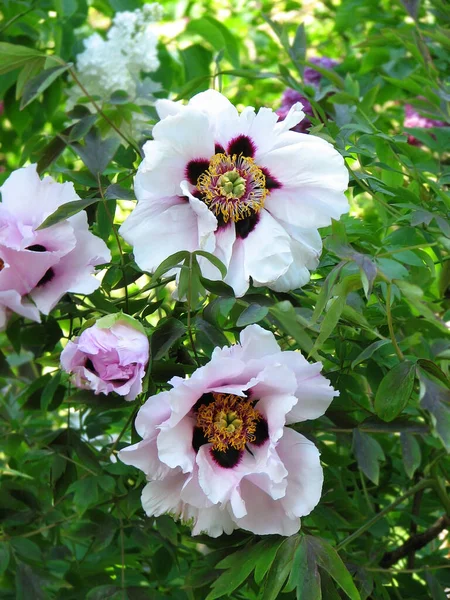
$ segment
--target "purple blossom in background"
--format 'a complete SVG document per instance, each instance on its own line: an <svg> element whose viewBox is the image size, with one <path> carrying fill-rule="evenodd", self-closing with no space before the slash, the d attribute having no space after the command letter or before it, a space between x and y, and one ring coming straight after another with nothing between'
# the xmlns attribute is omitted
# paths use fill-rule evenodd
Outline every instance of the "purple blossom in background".
<svg viewBox="0 0 450 600"><path fill-rule="evenodd" d="M322 75L312 67L307 66L304 70L304 82L318 87L322 78ZM338 65L338 61L327 57L313 57L308 61L320 67L331 70Z"/></svg>
<svg viewBox="0 0 450 600"><path fill-rule="evenodd" d="M427 118L420 115L412 105L406 103L405 107L405 111L404 128L415 128L428 129L436 127L444 127L445 123L441 121ZM412 135L408 135L408 143L415 146L422 145L420 141Z"/></svg>
<svg viewBox="0 0 450 600"><path fill-rule="evenodd" d="M300 102L303 106L303 110L306 116L299 124L291 129L295 132L306 133L311 125L311 122L308 116L313 116L313 112L312 107L308 99L299 92L288 87L283 93L280 109L276 111L281 121L285 119L290 109L296 102ZM306 67L304 71L304 83L318 87L323 76L312 67ZM328 69L334 68L339 62L327 57L314 57L309 61L319 66Z"/></svg>

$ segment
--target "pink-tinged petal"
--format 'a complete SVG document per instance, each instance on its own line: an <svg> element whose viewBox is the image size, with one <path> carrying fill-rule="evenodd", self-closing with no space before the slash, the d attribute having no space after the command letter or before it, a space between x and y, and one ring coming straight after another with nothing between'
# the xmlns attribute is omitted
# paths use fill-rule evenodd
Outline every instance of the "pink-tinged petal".
<svg viewBox="0 0 450 600"><path fill-rule="evenodd" d="M202 534L206 534L214 538L218 537L224 533L227 534L231 534L234 529L236 529L236 525L228 512L224 507L213 506L209 508L199 509L192 532L193 537L194 536Z"/></svg>
<svg viewBox="0 0 450 600"><path fill-rule="evenodd" d="M274 443L281 439L285 430L286 416L298 402L297 398L295 396L283 395L275 395L267 396L260 399L254 407L266 418L268 424L270 440Z"/></svg>
<svg viewBox="0 0 450 600"><path fill-rule="evenodd" d="M36 306L20 296L20 294L14 290L7 290L3 291L0 291L0 306L2 309L2 324L0 325L0 329L4 327L8 316L6 309L10 310L25 317L37 322L40 322L40 317L39 312Z"/></svg>
<svg viewBox="0 0 450 600"><path fill-rule="evenodd" d="M313 510L320 500L323 482L323 471L320 463L319 452L313 443L303 436L290 428L286 428L285 433L276 448L288 471L288 485L285 496L280 501L289 518L306 516Z"/></svg>
<svg viewBox="0 0 450 600"><path fill-rule="evenodd" d="M185 482L181 492L181 499L184 503L199 509L207 508L214 506L204 493L199 484L198 477L198 467L194 463L191 475Z"/></svg>
<svg viewBox="0 0 450 600"><path fill-rule="evenodd" d="M299 382L299 387L296 393L299 399L297 404L293 408L286 418L286 423L294 423L310 419L314 419L323 415L330 405L334 397L338 396L339 392L334 389L326 378L319 373L310 379Z"/></svg>
<svg viewBox="0 0 450 600"><path fill-rule="evenodd" d="M142 438L146 438L152 436L156 430L156 428L169 418L171 413L170 404L170 392L165 391L153 396L149 397L139 410L136 418L135 425L136 431Z"/></svg>
<svg viewBox="0 0 450 600"><path fill-rule="evenodd" d="M6 208L24 223L37 227L62 204L79 199L75 191L72 183L59 184L49 177L41 180L36 170L36 165L34 164L17 170L12 173L0 188L2 195L2 202Z"/></svg>
<svg viewBox="0 0 450 600"><path fill-rule="evenodd" d="M268 355L279 354L281 355L281 351L272 332L264 329L260 326L256 324L248 326L240 332L240 345L242 348L242 354L240 354L240 358L245 361L262 358Z"/></svg>
<svg viewBox="0 0 450 600"><path fill-rule="evenodd" d="M101 282L94 277L96 265L110 262L111 254L104 241L90 233L86 227L86 231L77 231L77 244L75 249L68 254L62 257L58 263L52 267L53 277L46 283L38 286L31 292L31 296L41 312L48 314L66 292L71 292L85 294L90 294L98 288Z"/></svg>
<svg viewBox="0 0 450 600"><path fill-rule="evenodd" d="M297 388L297 383L295 375L292 370L282 364L270 364L262 369L258 363L258 374L250 380L245 389L251 392L251 398L261 399L267 396L293 396ZM253 361L249 364L253 365Z"/></svg>
<svg viewBox="0 0 450 600"><path fill-rule="evenodd" d="M195 420L193 417L187 416L174 427L170 427L164 424L160 426L160 432L157 438L157 444L160 460L173 469L179 467L185 473L191 472L195 463L195 452L192 445Z"/></svg>
<svg viewBox="0 0 450 600"><path fill-rule="evenodd" d="M149 477L153 479L158 480L165 478L170 473L170 468L165 464L161 462L159 458L155 435L131 446L129 446L119 451L118 456L123 463L133 466L143 471Z"/></svg>
<svg viewBox="0 0 450 600"><path fill-rule="evenodd" d="M241 484L241 494L248 508L247 515L241 518L236 518L235 520L238 526L259 535L277 534L287 536L292 535L298 532L300 528L300 520L296 518L292 519L287 516L280 500L274 500L257 486L245 479Z"/></svg>
<svg viewBox="0 0 450 600"><path fill-rule="evenodd" d="M18 251L5 247L0 247L0 256L4 263L3 267L0 272L0 291L11 291L13 290L22 296L28 294L38 283L45 274L49 268L51 268L57 263L59 259L51 253L44 252Z"/></svg>
<svg viewBox="0 0 450 600"><path fill-rule="evenodd" d="M276 279L287 271L293 259L291 249L290 238L285 229L264 209L259 212L259 220L256 226L243 241L244 249L244 262L247 281L251 275L255 286L264 286Z"/></svg>
<svg viewBox="0 0 450 600"><path fill-rule="evenodd" d="M178 516L183 512L183 504L180 499L180 493L187 476L180 473L176 473L166 477L162 480L151 481L144 487L141 498L144 510L148 516L159 516L168 513Z"/></svg>
<svg viewBox="0 0 450 600"><path fill-rule="evenodd" d="M232 492L239 484L243 476L252 470L248 464L254 460L248 452L244 452L240 463L236 466L232 468L225 468L219 465L214 459L211 453L211 444L206 444L201 446L197 455L198 475L199 484L203 491L210 501L215 504L229 501Z"/></svg>

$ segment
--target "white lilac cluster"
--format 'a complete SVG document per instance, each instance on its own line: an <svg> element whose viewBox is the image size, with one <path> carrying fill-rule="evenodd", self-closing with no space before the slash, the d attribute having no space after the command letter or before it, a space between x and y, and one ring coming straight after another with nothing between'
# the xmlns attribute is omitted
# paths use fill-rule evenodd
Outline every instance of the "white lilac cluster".
<svg viewBox="0 0 450 600"><path fill-rule="evenodd" d="M132 99L136 96L136 89L142 72L148 73L156 70L159 66L159 61L157 55L157 37L153 30L153 23L161 19L162 15L162 8L158 3L146 4L141 8L131 11L118 12L113 19L112 25L107 34L106 41L97 32L84 41L85 50L77 56L77 72L82 83L91 94L107 99L114 91L125 90ZM73 89L69 103L80 96L79 89Z"/></svg>

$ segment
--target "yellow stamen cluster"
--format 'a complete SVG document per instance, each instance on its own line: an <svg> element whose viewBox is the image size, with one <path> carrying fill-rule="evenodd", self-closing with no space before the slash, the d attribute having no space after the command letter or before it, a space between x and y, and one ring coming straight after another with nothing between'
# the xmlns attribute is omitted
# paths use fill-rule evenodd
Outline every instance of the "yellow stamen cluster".
<svg viewBox="0 0 450 600"><path fill-rule="evenodd" d="M208 168L198 179L197 186L205 202L216 216L221 215L225 224L230 220L236 222L260 211L264 206L264 202L268 192L265 186L266 180L262 171L251 158L240 155L229 155L218 153L211 160Z"/></svg>
<svg viewBox="0 0 450 600"><path fill-rule="evenodd" d="M202 428L204 434L215 450L224 451L230 446L238 450L243 450L246 444L255 440L256 423L261 417L260 413L254 409L250 401L245 398L231 394L225 394L213 393L214 402L200 407L197 414L197 426Z"/></svg>

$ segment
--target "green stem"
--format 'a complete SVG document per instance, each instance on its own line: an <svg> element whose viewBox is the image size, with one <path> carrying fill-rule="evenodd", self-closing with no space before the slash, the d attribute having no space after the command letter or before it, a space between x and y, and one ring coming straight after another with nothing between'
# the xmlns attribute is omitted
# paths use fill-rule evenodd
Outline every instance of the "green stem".
<svg viewBox="0 0 450 600"><path fill-rule="evenodd" d="M416 493L420 490L429 487L435 487L435 479L428 478L430 479L424 479L411 488L405 493L381 511L375 515L357 530L337 545L336 550L339 551L366 532L369 529L377 522L394 509L405 500Z"/></svg>
<svg viewBox="0 0 450 600"><path fill-rule="evenodd" d="M393 323L391 309L391 284L387 284L386 305L386 310L388 323L389 333L397 355L400 361L404 361L404 356L398 345L395 335L393 327Z"/></svg>
<svg viewBox="0 0 450 600"><path fill-rule="evenodd" d="M191 314L192 292L192 263L193 255L194 254L190 253L189 262L188 287L187 300L188 308L187 321L187 325L188 333L191 345L198 367L200 365L199 360L196 349L193 337L191 325Z"/></svg>
<svg viewBox="0 0 450 600"><path fill-rule="evenodd" d="M107 214L114 235L118 246L120 257L121 266L122 274L124 282L125 298L125 305L127 315L129 312L129 305L128 292L126 278L125 267L126 267L122 248L119 235L114 225L114 219L110 211L104 196L100 178L100 174L98 172L97 177L98 185L100 194L103 201L103 205Z"/></svg>

